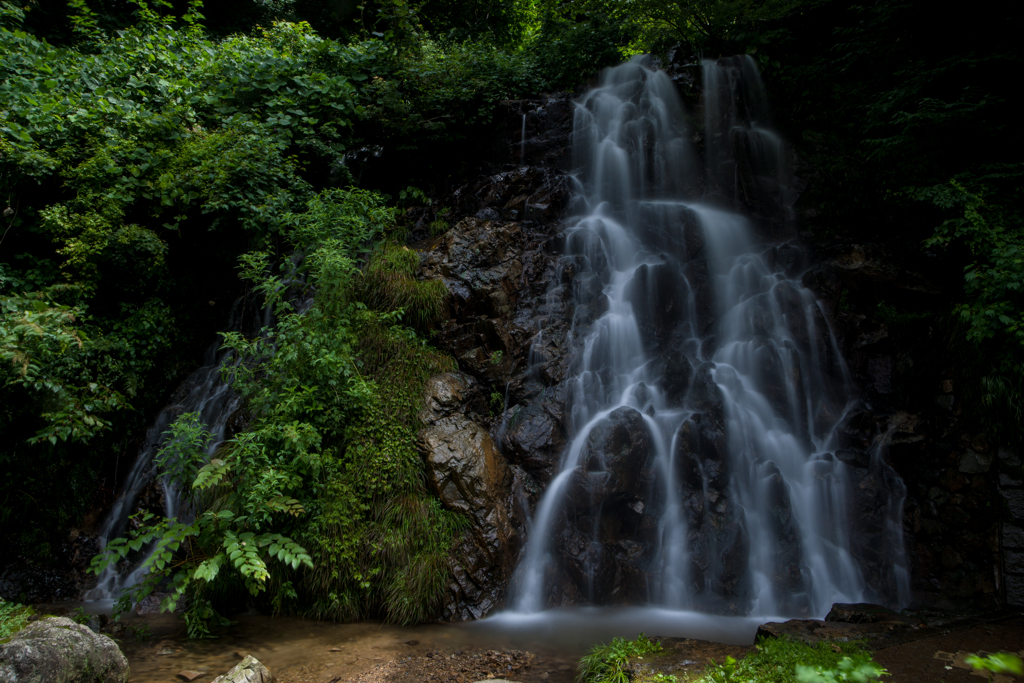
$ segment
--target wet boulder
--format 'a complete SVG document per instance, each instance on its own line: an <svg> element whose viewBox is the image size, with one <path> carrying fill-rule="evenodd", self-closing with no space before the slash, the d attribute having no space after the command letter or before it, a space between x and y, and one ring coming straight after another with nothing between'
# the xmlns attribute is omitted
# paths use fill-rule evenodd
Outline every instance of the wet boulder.
<svg viewBox="0 0 1024 683"><path fill-rule="evenodd" d="M706 259L700 258L688 261L683 268L683 273L693 294L693 298L697 319L696 323L698 335L703 337L708 335L717 317L715 307L715 295Z"/></svg>
<svg viewBox="0 0 1024 683"><path fill-rule="evenodd" d="M113 640L67 618L51 617L31 623L0 646L0 683L125 683L129 677L129 668L127 660Z"/></svg>
<svg viewBox="0 0 1024 683"><path fill-rule="evenodd" d="M540 166L571 170L572 131L575 106L572 100L564 94L560 93L533 100L511 100L500 103L505 110L505 150L508 155L504 162Z"/></svg>
<svg viewBox="0 0 1024 683"><path fill-rule="evenodd" d="M459 316L467 314L484 315L488 317L508 317L515 308L522 271L522 263L518 260L522 241L520 227L515 223L495 223L468 217L447 232L443 239L443 258L437 267L451 293L453 313Z"/></svg>
<svg viewBox="0 0 1024 683"><path fill-rule="evenodd" d="M570 200L569 193L565 176L551 169L532 167L521 167L492 174L479 176L476 180L459 188L444 200L454 215L473 215L485 220L550 221L557 219Z"/></svg>
<svg viewBox="0 0 1024 683"><path fill-rule="evenodd" d="M624 293L624 298L631 304L645 347L649 350L657 349L664 346L672 333L680 324L688 322L688 310L689 286L686 280L681 274L678 264L671 262L657 264L645 264L638 267Z"/></svg>
<svg viewBox="0 0 1024 683"><path fill-rule="evenodd" d="M513 481L512 471L486 430L463 412L458 398L473 381L464 375L447 374L434 377L427 383L424 400L425 408L419 413L424 426L419 435L425 455L427 480L447 508L463 513L473 522L450 561L454 577L445 600L445 615L450 618L481 618L500 603L518 544L518 537L512 521L514 507L512 499Z"/></svg>
<svg viewBox="0 0 1024 683"><path fill-rule="evenodd" d="M643 505L635 502L631 505L613 504L603 510L589 509L575 517L575 524L564 525L552 544L561 559L564 578L561 596L580 596L572 601L604 605L630 605L647 601L652 578L650 571L655 551L658 525L656 518L643 514ZM561 601L556 593L555 605Z"/></svg>
<svg viewBox="0 0 1024 683"><path fill-rule="evenodd" d="M650 435L643 417L636 409L622 407L614 411L592 429L580 455L581 463L569 481L568 502L560 529L554 540L572 588L570 592L596 604L633 604L647 599L650 564L657 545L657 519L650 514L644 501L650 492L652 481L649 458Z"/></svg>
<svg viewBox="0 0 1024 683"><path fill-rule="evenodd" d="M869 450L873 444L878 430L875 421L873 411L856 408L846 414L836 429L839 446L843 449L852 449Z"/></svg>
<svg viewBox="0 0 1024 683"><path fill-rule="evenodd" d="M211 683L275 683L276 679L266 667L252 656L246 656L242 661L225 674L217 677Z"/></svg>
<svg viewBox="0 0 1024 683"><path fill-rule="evenodd" d="M689 387L694 372L691 364L685 353L674 344L669 344L668 348L655 360L653 368L656 376L660 377L660 383L666 399L671 406L681 406Z"/></svg>
<svg viewBox="0 0 1024 683"><path fill-rule="evenodd" d="M692 379L686 401L688 407L703 414L713 427L724 432L725 417L724 412L724 398L720 389L714 379L715 364L711 362L705 362L698 367Z"/></svg>
<svg viewBox="0 0 1024 683"><path fill-rule="evenodd" d="M850 623L856 624L864 623L897 622L906 623L914 623L912 619L905 617L897 612L880 605L869 603L834 603L825 618L825 622Z"/></svg>
<svg viewBox="0 0 1024 683"><path fill-rule="evenodd" d="M866 596L871 600L890 605L898 604L900 597L897 574L900 570L894 564L894 557L886 550L899 542L900 527L897 521L901 519L906 487L893 469L880 458L871 458L865 467L848 467L847 471L850 481L851 496L848 501L848 513L850 521L850 547L871 590Z"/></svg>
<svg viewBox="0 0 1024 683"><path fill-rule="evenodd" d="M523 467L537 481L546 482L551 479L566 445L566 436L561 423L561 404L557 399L558 391L547 390L525 407L516 406L504 417L499 427L501 447L511 461Z"/></svg>
<svg viewBox="0 0 1024 683"><path fill-rule="evenodd" d="M777 466L770 461L760 466L760 493L764 498L768 512L767 524L774 541L775 566L772 580L780 594L791 600L805 589L803 576L800 569L802 558L802 547L799 528L793 513L789 484ZM783 605L787 611L794 611L803 605Z"/></svg>
<svg viewBox="0 0 1024 683"><path fill-rule="evenodd" d="M688 539L689 551L689 569L688 584L693 588L694 596L708 611L724 614L740 614L746 611L749 591L748 567L750 547L749 538L741 512L729 498L719 493L711 493L705 501L706 513L695 523L689 525Z"/></svg>
<svg viewBox="0 0 1024 683"><path fill-rule="evenodd" d="M599 505L610 498L625 499L641 498L646 493L648 458L650 447L650 435L642 415L633 408L621 407L609 414L607 418L594 427L588 436L581 458L582 465L574 476L574 497L579 495L581 505Z"/></svg>

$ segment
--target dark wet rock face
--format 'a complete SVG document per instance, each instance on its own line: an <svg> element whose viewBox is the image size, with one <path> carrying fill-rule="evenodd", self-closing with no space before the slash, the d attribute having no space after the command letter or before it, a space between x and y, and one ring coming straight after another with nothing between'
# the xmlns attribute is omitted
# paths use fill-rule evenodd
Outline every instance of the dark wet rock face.
<svg viewBox="0 0 1024 683"><path fill-rule="evenodd" d="M530 473L535 481L545 483L551 479L552 471L568 442L561 424L564 399L556 388L546 390L533 401L524 407L516 405L501 417L499 443L503 452L511 462L520 466Z"/></svg>
<svg viewBox="0 0 1024 683"><path fill-rule="evenodd" d="M505 587L518 547L518 532L514 526L513 473L485 428L470 418L464 411L471 405L478 386L473 378L459 374L443 374L431 378L426 385L421 421L425 425L420 434L425 454L428 481L446 508L463 513L472 520L472 526L463 536L450 562L453 577L445 601L445 616L450 619L482 618L501 603Z"/></svg>
<svg viewBox="0 0 1024 683"><path fill-rule="evenodd" d="M573 503L578 507L593 507L620 500L633 502L641 499L651 484L647 463L650 446L649 442L650 436L641 414L633 408L623 407L614 411L590 432L582 459L583 464L575 473L571 497Z"/></svg>
<svg viewBox="0 0 1024 683"><path fill-rule="evenodd" d="M113 640L67 618L51 617L31 623L0 646L0 683L125 683L129 677L129 668L127 660Z"/></svg>

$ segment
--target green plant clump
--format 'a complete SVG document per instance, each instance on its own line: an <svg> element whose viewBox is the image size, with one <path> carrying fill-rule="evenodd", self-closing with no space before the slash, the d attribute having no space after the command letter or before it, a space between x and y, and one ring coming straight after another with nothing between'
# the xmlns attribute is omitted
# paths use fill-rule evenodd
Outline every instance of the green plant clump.
<svg viewBox="0 0 1024 683"><path fill-rule="evenodd" d="M885 670L874 663L869 653L856 643L823 641L812 645L783 638L771 638L759 640L755 652L738 661L730 658L723 664L712 663L699 680L703 683L836 683L843 681L866 683L887 674Z"/></svg>
<svg viewBox="0 0 1024 683"><path fill-rule="evenodd" d="M580 683L626 683L632 678L628 663L631 658L642 659L644 655L660 652L662 648L659 642L649 640L642 632L635 640L629 640L619 637L613 638L610 643L593 647L580 661L577 667L576 680Z"/></svg>
<svg viewBox="0 0 1024 683"><path fill-rule="evenodd" d="M34 611L29 607L15 603L6 601L0 597L0 642L4 642L16 633L25 627L29 622L29 617L33 615Z"/></svg>
<svg viewBox="0 0 1024 683"><path fill-rule="evenodd" d="M965 661L976 671L985 671L990 678L998 674L1024 677L1024 662L1016 654L1002 652L982 656L977 654L968 656Z"/></svg>

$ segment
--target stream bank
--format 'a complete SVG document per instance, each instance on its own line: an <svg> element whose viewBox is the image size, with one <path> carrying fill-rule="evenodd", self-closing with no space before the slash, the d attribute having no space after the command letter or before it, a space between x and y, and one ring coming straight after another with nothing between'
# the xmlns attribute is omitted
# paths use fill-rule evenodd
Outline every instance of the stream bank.
<svg viewBox="0 0 1024 683"><path fill-rule="evenodd" d="M165 614L125 615L128 628L146 626L153 635L149 640L122 644L131 667L130 683L170 683L183 671L204 672L196 681L206 683L251 655L268 667L280 683L404 683L419 680L440 683L471 683L488 678L481 666L493 676L523 683L571 683L578 659L595 644L619 636L633 638L642 630L664 638L674 674L694 675L712 660L722 663L727 655L738 659L752 650L757 621L694 615L687 622L664 610L608 610L576 609L550 611L546 620L502 617L465 624L428 624L406 627L370 622L343 624L250 614L235 616L236 624L219 632L216 640L188 641L180 617ZM974 681L963 662L965 653L1021 650L1024 646L1024 615L1010 612L968 615L932 612L905 614L898 618L908 626L880 636L870 644L876 660L892 673L891 681Z"/></svg>

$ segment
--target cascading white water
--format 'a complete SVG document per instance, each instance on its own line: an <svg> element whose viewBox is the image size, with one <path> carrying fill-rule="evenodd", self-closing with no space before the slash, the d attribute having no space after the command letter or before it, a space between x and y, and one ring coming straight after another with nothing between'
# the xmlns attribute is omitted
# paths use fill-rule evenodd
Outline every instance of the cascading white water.
<svg viewBox="0 0 1024 683"><path fill-rule="evenodd" d="M701 170L680 99L669 77L637 59L605 72L599 85L577 104L573 134L579 216L566 232L566 261L573 269L575 360L571 364L566 422L572 440L538 505L516 581L514 609L528 613L566 602L598 604L646 603L732 614L824 614L833 602L906 602L907 583L900 525L903 485L877 452L855 457L842 449L836 429L857 404L853 383L818 302L800 280L798 248L774 243L772 235L789 216L785 145L768 127L767 99L754 62L747 57L705 63L705 170ZM852 516L851 463L859 457L859 481L875 482L876 499L886 506L881 522L860 528ZM867 572L863 557L881 557ZM866 543L883 545L865 553Z"/></svg>
<svg viewBox="0 0 1024 683"><path fill-rule="evenodd" d="M225 365L234 361L233 353L221 350L221 343L219 339L206 350L204 365L191 374L183 384L183 391L178 400L161 411L147 432L145 443L140 450L120 492L104 522L98 538L101 547L105 547L107 542L125 533L140 494L156 480L161 488L165 515L169 518L178 518L187 511L180 510L180 493L173 482L158 473L155 458L166 442L169 428L181 414L197 413L203 426L212 436L207 449L210 457L226 437L228 419L240 406L240 399L222 379L221 370ZM142 581L144 556L128 571L121 573L115 563L110 564L98 578L96 586L85 593L84 599L89 601L117 599L122 591ZM239 299L233 306L229 329L238 329L240 325L243 300Z"/></svg>

